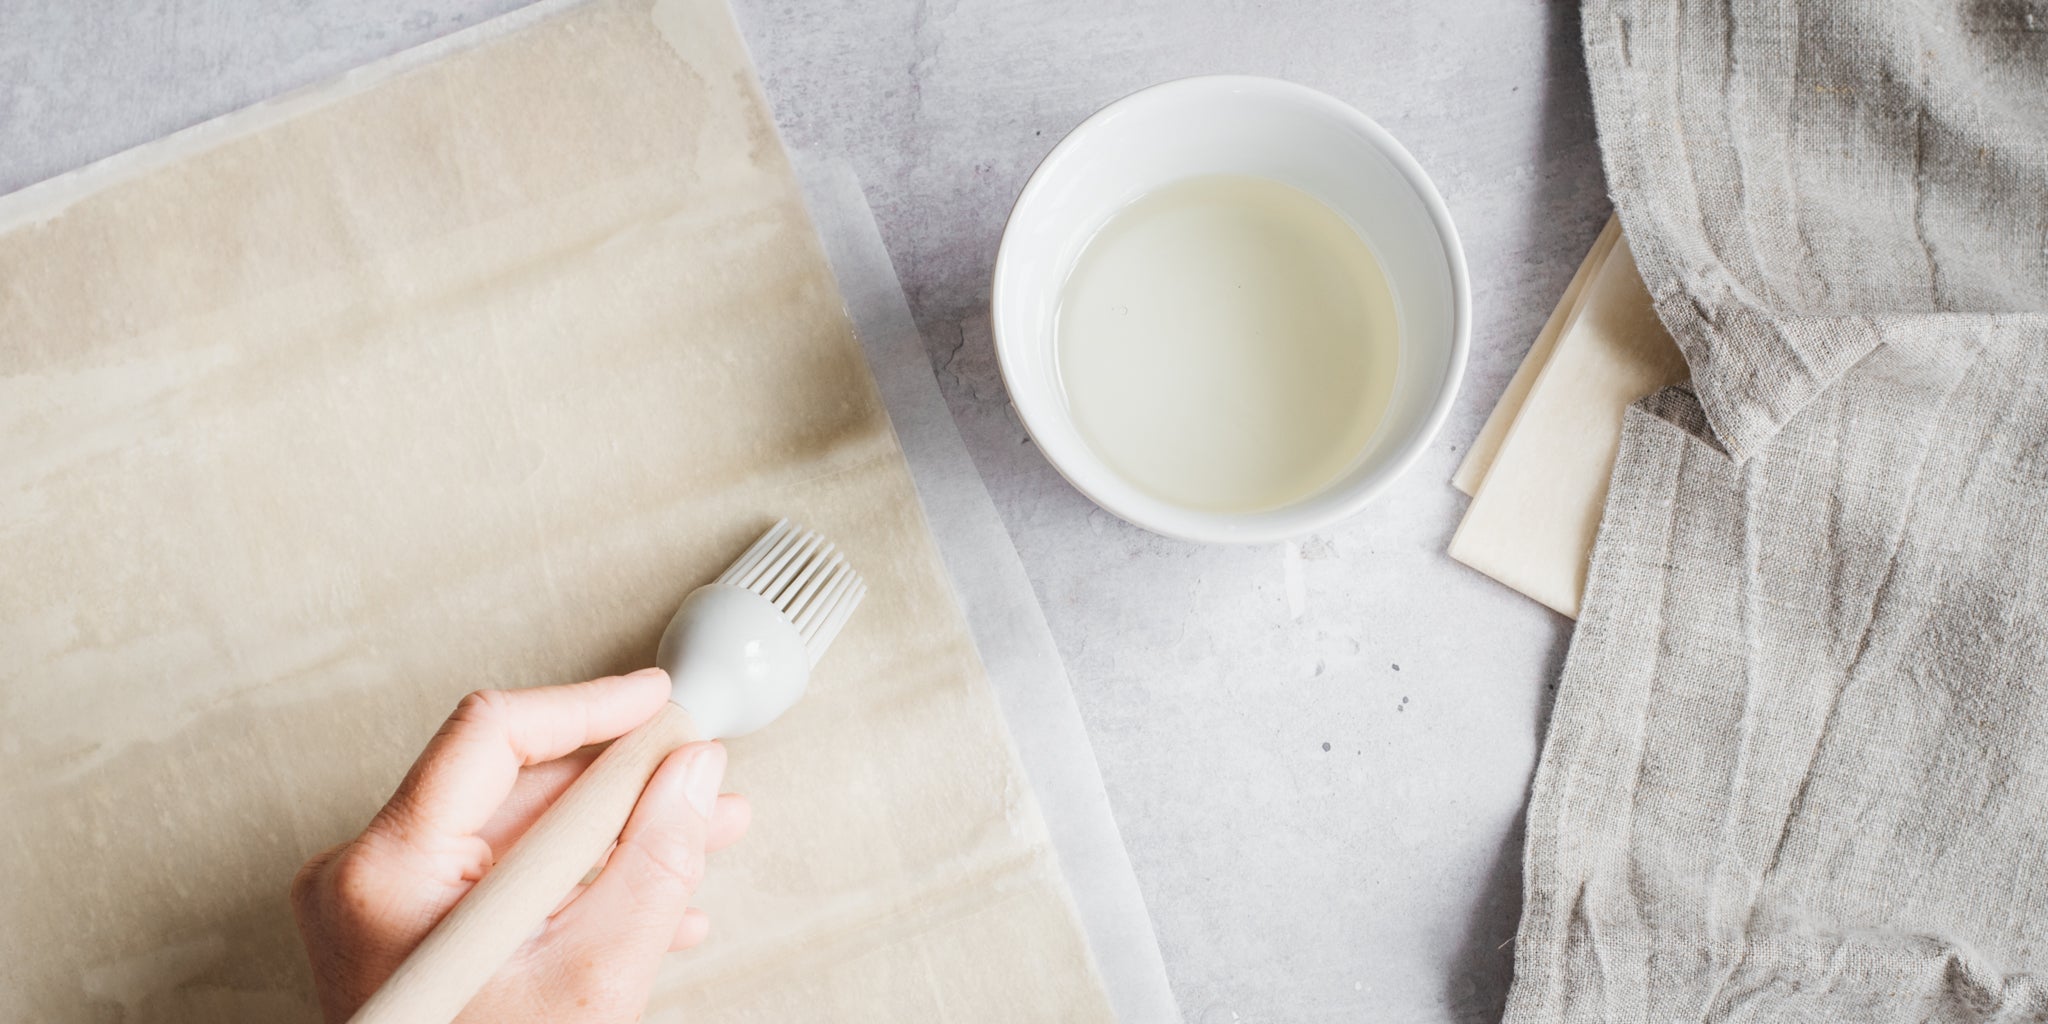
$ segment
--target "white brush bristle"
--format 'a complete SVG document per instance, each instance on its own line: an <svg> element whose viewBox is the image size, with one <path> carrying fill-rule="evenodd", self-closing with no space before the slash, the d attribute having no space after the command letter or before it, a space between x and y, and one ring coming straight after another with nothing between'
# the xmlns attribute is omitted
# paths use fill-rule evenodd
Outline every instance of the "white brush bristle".
<svg viewBox="0 0 2048 1024"><path fill-rule="evenodd" d="M715 581L750 590L770 601L801 632L811 663L815 665L839 633L849 616L867 593L867 586L832 544L813 532L801 529L785 519L777 522Z"/></svg>

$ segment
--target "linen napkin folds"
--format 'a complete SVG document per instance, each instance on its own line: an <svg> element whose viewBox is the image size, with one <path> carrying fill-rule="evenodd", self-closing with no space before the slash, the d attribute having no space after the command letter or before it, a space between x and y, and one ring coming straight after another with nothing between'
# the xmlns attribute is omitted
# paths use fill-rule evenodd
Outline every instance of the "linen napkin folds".
<svg viewBox="0 0 2048 1024"><path fill-rule="evenodd" d="M2035 0L1667 4L1636 0L1588 0L1583 9L1586 49L1609 185L1654 307L1684 353L1692 378L1629 409L1577 626L1529 811L1525 898L1509 1021L2016 1021L2048 1018L2048 671L2048 7Z"/></svg>

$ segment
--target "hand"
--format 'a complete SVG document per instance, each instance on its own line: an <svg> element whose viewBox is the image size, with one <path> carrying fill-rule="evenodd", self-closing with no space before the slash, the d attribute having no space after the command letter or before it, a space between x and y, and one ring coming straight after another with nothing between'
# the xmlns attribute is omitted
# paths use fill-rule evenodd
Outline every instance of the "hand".
<svg viewBox="0 0 2048 1024"><path fill-rule="evenodd" d="M412 950L596 755L578 748L620 736L651 717L669 697L669 679L657 668L625 676L521 691L481 691L465 697L361 835L308 861L293 880L291 898L324 1015L329 1022L345 1022ZM692 743L671 754L653 775L596 879L572 894L469 1004L460 1021L590 1023L637 1020L644 1010L662 954L701 943L709 920L688 904L701 876L705 853L734 843L746 830L750 810L742 797L717 795L727 756L719 743Z"/></svg>

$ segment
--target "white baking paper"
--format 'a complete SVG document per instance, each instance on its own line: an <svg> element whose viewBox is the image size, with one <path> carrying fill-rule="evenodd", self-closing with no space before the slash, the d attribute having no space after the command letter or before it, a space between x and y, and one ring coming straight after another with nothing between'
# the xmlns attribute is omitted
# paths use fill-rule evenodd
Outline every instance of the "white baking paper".
<svg viewBox="0 0 2048 1024"><path fill-rule="evenodd" d="M890 258L854 173L845 162L798 152L793 158L815 224L910 468L933 535L958 593L1020 759L1026 769L1114 1009L1127 1022L1180 1021L1152 925L1116 826L1084 726L1057 649L1023 568L945 403Z"/></svg>

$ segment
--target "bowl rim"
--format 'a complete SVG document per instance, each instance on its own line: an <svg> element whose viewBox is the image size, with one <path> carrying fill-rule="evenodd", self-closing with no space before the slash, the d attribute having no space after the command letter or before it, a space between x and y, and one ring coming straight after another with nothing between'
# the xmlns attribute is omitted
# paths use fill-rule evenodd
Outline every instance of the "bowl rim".
<svg viewBox="0 0 2048 1024"><path fill-rule="evenodd" d="M1245 545L1285 541L1354 517L1412 468L1440 432L1460 391L1469 354L1471 321L1470 288L1465 254L1445 201L1419 163L1391 133L1353 106L1316 89L1290 81L1254 75L1201 75L1165 81L1134 91L1098 109L1065 134L1037 164L1007 214L991 277L990 330L1007 396L1035 447L1066 482L1102 509L1144 530L1193 543ZM1196 96L1218 90L1255 94L1307 106L1353 128L1391 162L1421 202L1442 245L1449 271L1452 299L1451 353L1444 375L1420 427L1379 468L1354 484L1335 484L1319 494L1339 494L1342 498L1317 513L1292 504L1252 513L1222 513L1183 508L1163 499L1156 499L1177 514L1171 522L1140 514L1081 480L1043 444L1041 418L1052 414L1037 403L1019 401L1016 385L1024 355L1004 339L1005 310L1003 280L1016 258L1013 240L1020 210L1047 186L1052 167L1064 157L1089 145L1106 123L1129 108L1180 92ZM1135 491L1136 487L1104 462L1104 475Z"/></svg>

